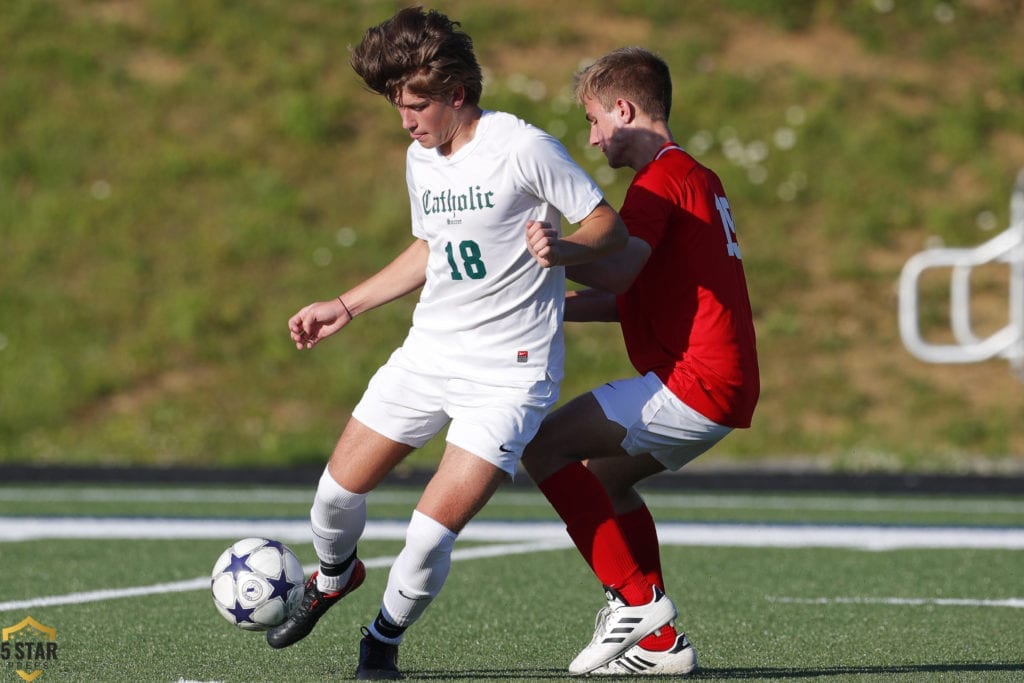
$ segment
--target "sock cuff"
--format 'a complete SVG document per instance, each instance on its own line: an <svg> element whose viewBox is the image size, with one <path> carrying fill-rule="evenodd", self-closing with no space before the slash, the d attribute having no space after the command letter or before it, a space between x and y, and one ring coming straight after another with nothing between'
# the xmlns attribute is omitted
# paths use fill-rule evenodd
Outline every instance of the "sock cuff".
<svg viewBox="0 0 1024 683"><path fill-rule="evenodd" d="M537 486L569 529L581 524L588 524L614 517L614 510L611 500L599 479L579 461L565 466Z"/></svg>
<svg viewBox="0 0 1024 683"><path fill-rule="evenodd" d="M414 542L430 547L439 548L452 548L458 535L440 523L418 510L414 510L407 531L407 543Z"/></svg>
<svg viewBox="0 0 1024 683"><path fill-rule="evenodd" d="M352 565L357 556L355 550L345 559L339 563L331 563L320 560L320 574L326 577L339 577L344 575Z"/></svg>
<svg viewBox="0 0 1024 683"><path fill-rule="evenodd" d="M374 638L384 643L395 645L400 645L404 637L405 627L395 625L384 607L382 606L376 618L367 629Z"/></svg>
<svg viewBox="0 0 1024 683"><path fill-rule="evenodd" d="M538 488L547 495L550 492L556 495L564 489L572 488L575 483L579 481L581 477L585 478L590 473L582 462L573 462L563 467L538 484Z"/></svg>
<svg viewBox="0 0 1024 683"><path fill-rule="evenodd" d="M318 484L316 495L333 506L345 509L351 509L359 506L365 501L367 494L356 493L349 491L336 481L330 473L329 469L325 467Z"/></svg>

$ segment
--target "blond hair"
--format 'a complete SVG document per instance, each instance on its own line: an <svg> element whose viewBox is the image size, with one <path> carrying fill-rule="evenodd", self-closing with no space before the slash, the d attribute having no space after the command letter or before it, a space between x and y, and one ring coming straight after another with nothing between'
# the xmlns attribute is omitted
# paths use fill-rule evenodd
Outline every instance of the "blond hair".
<svg viewBox="0 0 1024 683"><path fill-rule="evenodd" d="M574 78L574 93L577 102L582 105L585 99L593 99L599 102L606 110L610 110L616 99L623 98L632 102L653 120L668 121L672 102L672 84L668 66L664 60L648 50L638 47L623 47L610 52L576 74Z"/></svg>

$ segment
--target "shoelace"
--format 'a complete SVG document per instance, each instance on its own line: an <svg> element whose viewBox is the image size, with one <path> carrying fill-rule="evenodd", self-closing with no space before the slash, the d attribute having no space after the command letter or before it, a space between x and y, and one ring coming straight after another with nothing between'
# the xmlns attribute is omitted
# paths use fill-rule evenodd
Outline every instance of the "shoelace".
<svg viewBox="0 0 1024 683"><path fill-rule="evenodd" d="M612 609L609 605L600 609L595 618L595 628L593 637L591 642L592 644L600 642L604 639L607 629L607 621L612 611Z"/></svg>

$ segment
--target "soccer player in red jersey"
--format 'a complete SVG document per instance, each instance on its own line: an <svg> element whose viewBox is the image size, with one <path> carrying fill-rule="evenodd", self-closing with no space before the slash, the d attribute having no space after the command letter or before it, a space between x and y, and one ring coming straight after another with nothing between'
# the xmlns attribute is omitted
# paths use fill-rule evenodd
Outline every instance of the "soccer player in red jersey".
<svg viewBox="0 0 1024 683"><path fill-rule="evenodd" d="M565 321L619 321L628 355L639 376L613 381L572 400L548 416L523 457L523 465L566 524L568 533L605 588L609 606L600 611L592 641L569 666L570 674L685 674L697 668L696 653L685 634L671 620L641 635L637 644L624 646L612 631L621 610L639 610L665 592L655 522L634 484L660 472L679 469L737 428L749 428L760 391L754 327L740 249L728 199L719 178L674 142L668 126L672 87L667 63L649 51L636 47L614 50L575 76L575 94L590 124L590 143L600 148L612 168L629 167L636 171L620 211L631 235L626 249L602 260L565 269L569 278L589 288L566 293Z"/></svg>

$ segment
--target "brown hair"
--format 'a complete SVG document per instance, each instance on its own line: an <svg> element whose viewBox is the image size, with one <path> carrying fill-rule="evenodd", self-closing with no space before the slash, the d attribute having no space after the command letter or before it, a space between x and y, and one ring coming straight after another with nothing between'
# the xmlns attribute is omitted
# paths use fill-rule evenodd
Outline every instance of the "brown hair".
<svg viewBox="0 0 1024 683"><path fill-rule="evenodd" d="M606 110L611 108L617 98L621 97L630 100L654 120L668 121L672 100L672 84L668 66L664 60L647 50L639 47L623 47L610 52L576 74L574 78L574 91L577 102L582 105L584 98L596 99Z"/></svg>
<svg viewBox="0 0 1024 683"><path fill-rule="evenodd" d="M460 29L460 25L436 10L425 11L419 7L411 7L402 10L379 25L368 29L360 43L352 50L350 61L353 68L371 90L382 95L395 105L403 88L408 87L411 92L436 100L448 96L459 86L464 86L466 102L471 105L478 105L482 90L482 73L474 53L471 38Z"/></svg>

